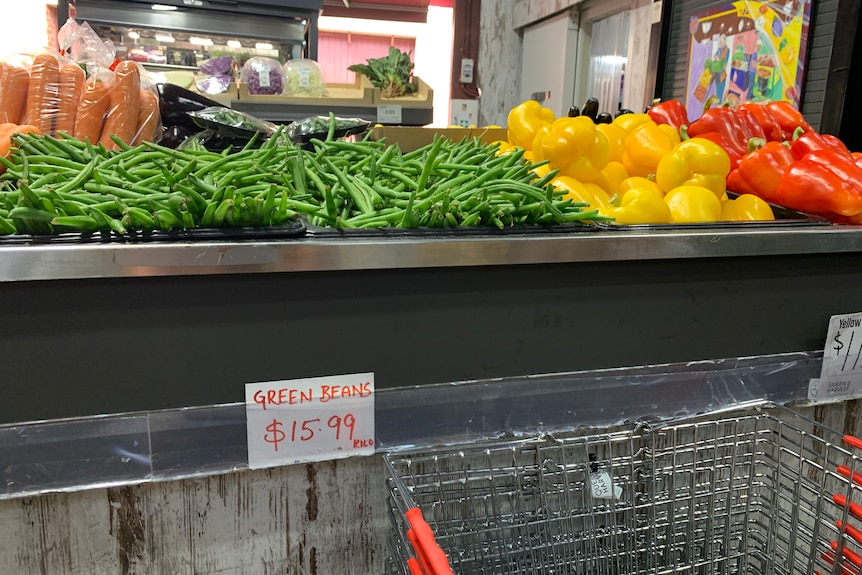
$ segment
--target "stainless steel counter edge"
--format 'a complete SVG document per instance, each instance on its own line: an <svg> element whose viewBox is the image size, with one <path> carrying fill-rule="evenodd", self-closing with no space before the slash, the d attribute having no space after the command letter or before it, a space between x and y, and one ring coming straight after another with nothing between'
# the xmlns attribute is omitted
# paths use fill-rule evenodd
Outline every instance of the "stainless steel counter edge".
<svg viewBox="0 0 862 575"><path fill-rule="evenodd" d="M360 239L310 237L277 241L124 244L100 243L70 245L50 244L14 245L0 247L0 282L71 279L288 272L544 264L590 262L862 252L862 226L813 226L780 228L708 229L680 231L609 231L521 236L508 235L426 238L403 238L395 237Z"/></svg>

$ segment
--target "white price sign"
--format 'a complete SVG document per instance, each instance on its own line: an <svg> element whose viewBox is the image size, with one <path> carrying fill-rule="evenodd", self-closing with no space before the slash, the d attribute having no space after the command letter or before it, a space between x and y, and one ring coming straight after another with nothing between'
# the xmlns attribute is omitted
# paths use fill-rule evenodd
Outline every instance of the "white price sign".
<svg viewBox="0 0 862 575"><path fill-rule="evenodd" d="M384 124L402 124L402 109L401 105L377 105L377 123Z"/></svg>
<svg viewBox="0 0 862 575"><path fill-rule="evenodd" d="M374 453L374 373L357 374L246 384L246 406L249 467L254 469L305 462L342 458L354 455L370 455Z"/></svg>
<svg viewBox="0 0 862 575"><path fill-rule="evenodd" d="M820 378L810 380L808 396L810 400L826 400L845 399L862 395L862 312L850 314L832 316L829 323Z"/></svg>

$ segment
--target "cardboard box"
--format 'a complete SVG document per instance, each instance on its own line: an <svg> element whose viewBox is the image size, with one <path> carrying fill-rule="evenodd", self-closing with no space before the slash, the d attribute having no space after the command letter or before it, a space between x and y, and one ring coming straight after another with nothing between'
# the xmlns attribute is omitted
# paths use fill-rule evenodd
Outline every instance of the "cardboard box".
<svg viewBox="0 0 862 575"><path fill-rule="evenodd" d="M276 95L261 95L249 94L247 84L241 83L239 87L239 97L240 101L319 106L374 106L373 93L374 89L365 77L357 74L354 84L340 84L334 83L326 85L326 94L320 98L291 96L286 94Z"/></svg>
<svg viewBox="0 0 862 575"><path fill-rule="evenodd" d="M438 134L457 142L467 138L478 137L484 143L490 143L495 141L507 139L507 130L503 128L448 128L442 129L415 127L378 127L372 128L371 139L378 140L385 138L390 143L397 143L403 152L407 152L415 150L433 142L434 135Z"/></svg>
<svg viewBox="0 0 862 575"><path fill-rule="evenodd" d="M433 91L430 86L416 76L418 88L416 92L395 98L383 98L381 89L374 87L374 105L399 105L405 108L433 108Z"/></svg>

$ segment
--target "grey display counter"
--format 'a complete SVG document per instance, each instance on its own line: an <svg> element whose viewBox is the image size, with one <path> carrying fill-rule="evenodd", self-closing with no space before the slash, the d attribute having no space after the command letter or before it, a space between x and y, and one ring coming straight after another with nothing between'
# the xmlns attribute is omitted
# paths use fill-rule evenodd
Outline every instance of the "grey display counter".
<svg viewBox="0 0 862 575"><path fill-rule="evenodd" d="M306 239L267 243L25 245L0 247L0 290L4 376L0 423L242 402L245 382L374 371L378 389L437 383L822 349L829 315L862 310L862 227L817 227L806 228L711 230L679 232L615 232L446 238Z"/></svg>

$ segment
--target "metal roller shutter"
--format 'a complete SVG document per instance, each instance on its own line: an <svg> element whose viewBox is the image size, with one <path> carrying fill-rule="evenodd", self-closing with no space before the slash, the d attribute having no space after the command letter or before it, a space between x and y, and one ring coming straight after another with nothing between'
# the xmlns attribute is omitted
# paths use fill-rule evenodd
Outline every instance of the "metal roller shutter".
<svg viewBox="0 0 862 575"><path fill-rule="evenodd" d="M808 60L802 98L803 113L815 129L819 129L835 28L839 0L813 0L812 28L809 39ZM667 54L662 93L664 99L673 98L684 99L685 95L689 44L689 37L688 27L691 17L706 10L726 6L733 0L674 0L672 8Z"/></svg>

